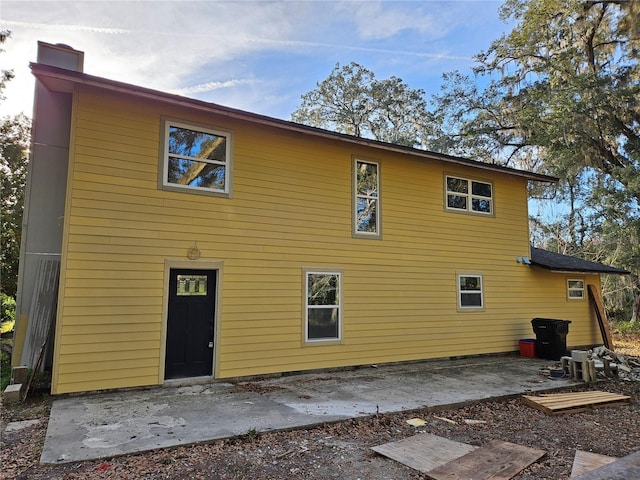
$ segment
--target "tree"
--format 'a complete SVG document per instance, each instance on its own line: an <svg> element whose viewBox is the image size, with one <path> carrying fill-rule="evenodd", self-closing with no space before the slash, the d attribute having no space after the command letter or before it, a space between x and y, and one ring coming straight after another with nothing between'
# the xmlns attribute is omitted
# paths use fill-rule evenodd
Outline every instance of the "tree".
<svg viewBox="0 0 640 480"><path fill-rule="evenodd" d="M317 83L317 88L303 95L300 107L291 114L292 121L357 136L376 139L381 141L409 146L419 147L426 145L426 134L429 130L430 117L424 91L420 89L412 89L399 78L394 77L384 80L377 80L373 72L354 62L344 66L336 65L327 79Z"/></svg>
<svg viewBox="0 0 640 480"><path fill-rule="evenodd" d="M442 126L436 144L439 148L450 153L464 154L540 171L560 177L561 181L554 192L538 190L532 194L567 202L568 211L556 226L562 225L566 233L562 239L570 253L588 257L605 245L608 253L601 258L609 261L616 252L624 251L624 243L630 238L638 238L640 211L640 28L640 2L569 0L506 0L501 9L501 17L516 21L514 29L493 42L488 50L477 55L476 79L453 72L446 77L443 92L434 98L436 117ZM617 264L635 273L627 279L626 291L640 296L640 257L636 254L616 256ZM479 78L488 81L485 89L477 86ZM640 314L636 308L632 317L637 321Z"/></svg>
<svg viewBox="0 0 640 480"><path fill-rule="evenodd" d="M492 79L485 90L478 90L471 79L458 74L450 74L446 79L445 94L437 98L439 118L456 120L459 128L453 136L468 142L471 138L495 158L529 161L534 156L541 158L545 169L563 172L569 166L588 168L617 180L636 201L640 196L640 185L632 180L640 173L638 158L640 151L640 69L638 65L639 37L630 35L633 15L640 15L640 1L620 5L616 2L537 0L507 0L501 9L501 16L519 21L513 31L493 42L489 50L476 56L478 63L474 74Z"/></svg>
<svg viewBox="0 0 640 480"><path fill-rule="evenodd" d="M0 268L2 269L1 290L8 295L15 296L16 292L21 233L22 216L28 164L27 153L28 149L30 125L29 119L23 114L5 118L0 126L0 172L2 189L1 210L1 220L2 224L1 239L2 250L0 254Z"/></svg>
<svg viewBox="0 0 640 480"><path fill-rule="evenodd" d="M1 196L0 214L1 221L0 244L0 265L1 275L0 290L5 294L11 296L16 295L22 219L28 160L27 155L29 142L30 122L28 118L21 114L16 116L2 118L0 125L0 174ZM6 84L13 76L12 71L3 71L0 75L0 100L4 99L2 92ZM9 37L10 33L3 30L0 34L0 44L4 43Z"/></svg>
<svg viewBox="0 0 640 480"><path fill-rule="evenodd" d="M5 87L7 82L11 80L14 76L13 70L2 70L0 73L0 100L4 100L5 98L2 93ZM10 37L11 32L4 30L0 30L0 45L4 44L6 40ZM1 54L4 50L0 48L0 52Z"/></svg>

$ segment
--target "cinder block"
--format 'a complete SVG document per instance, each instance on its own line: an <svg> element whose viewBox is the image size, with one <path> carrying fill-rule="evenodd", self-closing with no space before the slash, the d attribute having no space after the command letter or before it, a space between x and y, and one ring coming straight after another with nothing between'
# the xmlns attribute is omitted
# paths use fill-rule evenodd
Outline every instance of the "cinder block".
<svg viewBox="0 0 640 480"><path fill-rule="evenodd" d="M21 396L22 384L11 384L6 387L4 391L3 400L8 403L21 402Z"/></svg>
<svg viewBox="0 0 640 480"><path fill-rule="evenodd" d="M12 368L12 383L17 384L26 384L28 379L28 366L17 366Z"/></svg>
<svg viewBox="0 0 640 480"><path fill-rule="evenodd" d="M571 353L572 360L576 362L585 362L589 360L587 351L577 350L572 350Z"/></svg>

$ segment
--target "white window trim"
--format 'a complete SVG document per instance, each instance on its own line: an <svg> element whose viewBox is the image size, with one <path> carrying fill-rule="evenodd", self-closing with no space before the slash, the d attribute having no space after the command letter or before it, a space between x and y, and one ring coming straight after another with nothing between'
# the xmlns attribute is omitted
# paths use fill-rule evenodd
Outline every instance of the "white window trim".
<svg viewBox="0 0 640 480"><path fill-rule="evenodd" d="M485 306L484 295L484 282L482 274L474 273L460 273L456 275L457 301L458 311L479 311L484 310ZM475 277L480 279L480 290L466 291L461 290L460 285L461 277ZM469 293L480 294L480 300L481 304L478 306L462 306L462 293Z"/></svg>
<svg viewBox="0 0 640 480"><path fill-rule="evenodd" d="M355 157L353 159L353 237L370 238L381 238L381 181L380 183L381 172L380 163L372 160ZM376 209L376 232L367 232L358 230L358 198L368 198L373 199L377 202ZM358 194L358 163L364 163L374 165L376 166L376 187L377 195L376 197Z"/></svg>
<svg viewBox="0 0 640 480"><path fill-rule="evenodd" d="M342 272L336 269L310 268L304 268L302 277L303 283L303 307L304 311L303 316L304 320L303 331L303 340L306 345L322 345L340 343L342 342L343 301L342 298L343 293ZM308 300L308 276L313 274L330 275L338 275L338 305L333 305L321 306L315 305L309 306L307 302ZM308 313L310 308L338 308L338 334L337 338L312 339L308 338Z"/></svg>
<svg viewBox="0 0 640 480"><path fill-rule="evenodd" d="M493 216L494 214L495 207L494 186L492 182L484 180L465 177L453 174L445 174L444 187L444 191L445 195L444 202L445 209L449 211L467 213L488 216ZM463 180L468 183L467 193L451 192L448 189L448 178ZM491 186L491 196L487 197L479 195L472 195L472 182L487 184ZM453 207L450 207L448 203L448 195L453 195L467 198L467 208L465 209ZM474 199L489 200L491 207L489 212L478 211L472 209L472 200Z"/></svg>
<svg viewBox="0 0 640 480"><path fill-rule="evenodd" d="M232 132L227 130L217 129L199 124L164 118L162 120L162 130L160 152L159 187L163 190L193 193L206 195L231 197L232 185L233 159L232 156ZM217 189L177 184L168 182L169 148L169 131L171 127L177 127L215 135L226 137L226 162L212 160L194 159L198 161L225 166L225 189ZM190 159L192 157L184 157L177 155L172 155L178 157Z"/></svg>
<svg viewBox="0 0 640 480"><path fill-rule="evenodd" d="M585 280L578 278L567 278L567 299L573 301L580 301L585 299ZM581 288L570 288L570 282L581 282L582 286ZM570 293L573 292L580 292L581 296L571 296Z"/></svg>

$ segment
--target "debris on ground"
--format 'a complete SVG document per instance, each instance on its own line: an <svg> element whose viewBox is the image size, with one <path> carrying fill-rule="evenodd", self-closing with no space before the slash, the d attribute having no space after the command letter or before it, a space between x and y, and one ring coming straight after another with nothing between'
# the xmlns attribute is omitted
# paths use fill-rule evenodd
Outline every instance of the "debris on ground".
<svg viewBox="0 0 640 480"><path fill-rule="evenodd" d="M323 480L342 478L413 480L426 480L424 474L372 452L371 447L388 442L403 440L417 434L431 434L477 447L496 439L546 451L548 455L523 470L512 480L569 479L576 449L621 458L638 450L640 443L640 382L629 382L616 379L605 379L597 383L596 389L631 396L631 402L623 408L597 408L569 415L551 416L537 410L523 407L521 398L493 400L435 412L425 409L413 411L410 417L424 419L427 424L418 428L407 424L408 413L382 414L296 430L262 433L258 438L246 436L196 445L169 448L101 460L69 463L61 465L39 465L39 459L46 432L51 397L33 397L26 402L1 409L0 479L35 480L73 479L80 480L153 478L158 479L200 479L215 478L221 480L291 478ZM40 418L40 423L12 432L5 432L3 427L10 422ZM587 392L595 389L591 383L562 387L558 392ZM468 425L464 419L484 420L484 425ZM105 462L109 467L98 471Z"/></svg>
<svg viewBox="0 0 640 480"><path fill-rule="evenodd" d="M522 397L525 403L530 406L548 414L553 415L581 412L593 407L605 405L609 406L625 404L630 402L630 396L621 395L600 391L589 391L585 392L576 392L557 394L549 394L538 396L523 395Z"/></svg>
<svg viewBox="0 0 640 480"><path fill-rule="evenodd" d="M406 420L406 423L415 427L418 427L426 425L426 421L420 418L411 418L413 419Z"/></svg>
<svg viewBox="0 0 640 480"><path fill-rule="evenodd" d="M457 422L453 420L444 417L438 416L434 416L434 418L435 418L442 421L455 425L457 424Z"/></svg>
<svg viewBox="0 0 640 480"><path fill-rule="evenodd" d="M615 363L617 370L617 374L620 379L627 381L640 381L640 359L624 355L611 350L603 346L600 346L593 349L591 354L592 358L596 358L609 363Z"/></svg>
<svg viewBox="0 0 640 480"><path fill-rule="evenodd" d="M494 439L475 450L459 458L428 472L428 476L436 480L474 479L485 480L500 478L506 480L511 479L527 467L546 455L545 451Z"/></svg>
<svg viewBox="0 0 640 480"><path fill-rule="evenodd" d="M464 423L465 423L468 425L482 425L488 423L484 420L470 419L464 419Z"/></svg>
<svg viewBox="0 0 640 480"><path fill-rule="evenodd" d="M426 475L371 451L371 447L387 442L400 441L417 434L435 435L476 448L495 439L546 451L547 455L523 470L512 480L569 479L577 449L604 456L623 458L640 450L640 382L616 377L605 378L601 374L596 384L567 385L555 391L564 393L602 390L632 397L629 404L621 408L595 408L569 415L550 416L538 410L524 407L520 398L483 401L435 412L425 409L413 411L410 415L425 420L426 425L417 427L407 424L407 412L376 415L296 430L263 433L255 437L245 436L195 445L169 448L101 460L55 465L40 465L39 460L46 433L52 397L35 394L24 403L1 406L0 415L0 479L33 480L80 480L153 478L158 479L204 479L215 478L219 480L291 478L325 480L340 478L411 480L426 480ZM640 336L627 335L623 349L616 340L616 354L624 353L628 366L634 372L640 362ZM10 423L36 419L40 421L12 431L4 429ZM464 419L484 420L484 425L469 425ZM254 386L240 386L250 391Z"/></svg>

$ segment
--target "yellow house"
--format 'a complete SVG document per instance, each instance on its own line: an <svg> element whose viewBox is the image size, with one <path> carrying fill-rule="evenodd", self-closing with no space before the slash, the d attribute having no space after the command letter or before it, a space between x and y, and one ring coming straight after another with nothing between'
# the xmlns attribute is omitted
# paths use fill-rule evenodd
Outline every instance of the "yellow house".
<svg viewBox="0 0 640 480"><path fill-rule="evenodd" d="M599 274L625 271L530 248L528 225L527 182L555 182L550 176L330 132L81 73L84 54L65 46L40 43L38 62L31 66L37 80L32 153L22 248L14 363L34 365L38 358L52 367L52 394L165 384L177 379L215 379L348 366L517 351L519 338L532 337L532 318L570 319L567 345L591 345L603 342L586 292L589 284L599 288ZM46 316L52 317L50 335Z"/></svg>

